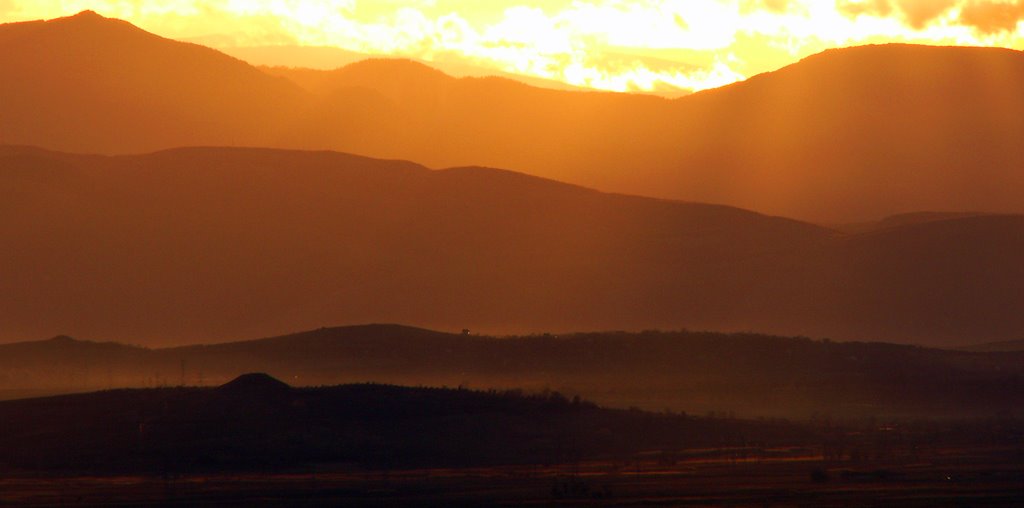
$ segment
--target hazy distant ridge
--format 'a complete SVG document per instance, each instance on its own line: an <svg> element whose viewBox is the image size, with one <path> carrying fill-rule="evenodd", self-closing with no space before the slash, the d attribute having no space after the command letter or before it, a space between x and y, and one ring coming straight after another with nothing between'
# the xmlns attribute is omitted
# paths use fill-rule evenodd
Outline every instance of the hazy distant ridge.
<svg viewBox="0 0 1024 508"><path fill-rule="evenodd" d="M604 193L506 171L478 167L433 171L417 165L327 152L201 148L173 150L140 156L79 156L9 146L0 150L0 235L12 241L0 254L0 332L7 341L65 333L133 342L223 340L350 322L404 322L438 328L517 332L653 328L741 330L835 338L953 345L1018 338L1024 325L1024 216L984 215L912 223L845 235L818 226L723 206L666 201Z"/></svg>
<svg viewBox="0 0 1024 508"><path fill-rule="evenodd" d="M277 71L301 86L204 47L162 39L123 22L85 13L70 18L0 26L0 69L8 78L0 83L0 142L80 152L136 153L188 145L229 145L338 150L378 157L408 159L436 167L475 165L509 168L604 190L723 204L821 222L860 222L894 214L927 211L1024 213L1024 93L1024 54L1013 50L890 45L831 50L737 84L673 100L634 95L547 90L500 78L452 78L415 62L372 59L329 72Z"/></svg>
<svg viewBox="0 0 1024 508"><path fill-rule="evenodd" d="M89 390L128 386L219 385L243 373L262 370L299 387L373 381L392 384L512 389L540 392L554 389L616 407L638 406L655 410L670 408L701 414L712 411L754 416L808 417L814 415L845 417L886 416L990 416L1002 411L1014 412L1024 397L1024 365L1022 353L976 353L874 343L841 343L749 334L721 334L690 332L599 333L501 338L446 333L395 325L368 325L317 330L259 340L164 349L147 349L64 338L0 346L0 394L19 395L14 390Z"/></svg>

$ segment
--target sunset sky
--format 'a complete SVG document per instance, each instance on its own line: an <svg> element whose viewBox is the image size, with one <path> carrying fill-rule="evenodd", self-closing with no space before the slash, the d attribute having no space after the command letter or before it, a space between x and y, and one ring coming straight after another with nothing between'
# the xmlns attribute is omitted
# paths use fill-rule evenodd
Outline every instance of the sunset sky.
<svg viewBox="0 0 1024 508"><path fill-rule="evenodd" d="M0 0L0 22L60 17L91 9L105 16L125 19L156 34L222 48L283 45L330 46L365 53L409 57L432 61L443 60L607 90L668 92L677 89L696 90L719 86L780 67L827 48L885 42L999 46L1024 50L1024 1L982 0L493 0L165 0Z"/></svg>

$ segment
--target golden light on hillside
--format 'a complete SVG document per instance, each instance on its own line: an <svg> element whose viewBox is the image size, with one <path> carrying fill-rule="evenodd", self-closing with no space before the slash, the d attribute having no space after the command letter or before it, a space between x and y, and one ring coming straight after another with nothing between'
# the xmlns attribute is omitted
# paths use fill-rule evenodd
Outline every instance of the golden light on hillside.
<svg viewBox="0 0 1024 508"><path fill-rule="evenodd" d="M446 61L607 90L677 91L715 87L782 66L830 47L883 42L903 42L1024 48L1024 1L984 0L503 0L483 2L468 0L202 0L0 0L0 21L60 17L89 8L109 17L123 18L155 33L223 48L276 45L329 46L359 52Z"/></svg>

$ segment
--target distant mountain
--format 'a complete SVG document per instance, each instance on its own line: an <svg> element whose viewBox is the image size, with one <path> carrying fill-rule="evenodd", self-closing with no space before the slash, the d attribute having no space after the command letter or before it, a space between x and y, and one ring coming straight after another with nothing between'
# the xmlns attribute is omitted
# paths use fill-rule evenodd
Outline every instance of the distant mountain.
<svg viewBox="0 0 1024 508"><path fill-rule="evenodd" d="M543 89L500 77L454 78L414 60L370 59L321 75L298 72L282 73L297 80L321 98L315 114L297 123L302 126L285 145L308 149L327 147L376 157L410 159L435 167L475 165L518 169L539 176L594 186L607 190L636 192L636 183L648 175L647 158L625 161L625 152L635 156L639 146L649 146L652 133L663 137L677 128L678 119L669 100L653 96ZM648 195L679 197L660 189L646 189ZM679 147L665 147L674 154ZM664 151L647 155L667 155Z"/></svg>
<svg viewBox="0 0 1024 508"><path fill-rule="evenodd" d="M142 343L225 340L351 322L403 322L443 329L518 332L663 328L750 330L778 334L945 345L1018 338L1024 324L1024 216L990 215L921 222L862 234L845 235L813 225L722 206L667 201L605 193L486 167L434 171L408 162L384 161L336 153L214 148L179 149L140 156L79 156L18 147L0 148L0 235L13 241L0 254L0 329L8 341L64 333Z"/></svg>
<svg viewBox="0 0 1024 508"><path fill-rule="evenodd" d="M375 91L383 104L357 123L380 131L380 136L364 133L350 143L344 135L316 141L320 146L332 142L342 149L376 156L410 158L436 167L471 163L520 169L534 174L615 191L724 204L816 221L861 220L923 210L1022 212L1024 148L1016 141L1024 132L1024 99L1015 91L1024 85L1024 54L1012 50L885 45L827 51L780 70L729 86L670 101L649 97L541 90L496 80L442 79L398 62L361 62L358 81L348 79L339 71L335 100L344 105L349 87ZM325 134L341 131L327 119L309 122ZM354 118L338 113L331 118Z"/></svg>
<svg viewBox="0 0 1024 508"><path fill-rule="evenodd" d="M803 217L868 217L925 210L1019 212L1024 189L1024 147L1017 141L1024 132L1024 96L1016 92L1024 81L1024 53L1007 49L917 46L893 44L829 50L782 69L719 89L697 94L678 103L684 117L695 121L677 132L685 154L681 167L712 167L716 196L705 199L727 203L744 202L746 207Z"/></svg>
<svg viewBox="0 0 1024 508"><path fill-rule="evenodd" d="M0 393L29 394L28 390L83 391L115 387L156 387L221 384L249 371L264 371L297 387L369 382L423 386L457 386L481 389L521 389L533 394L553 389L569 394L580 394L603 405L692 412L733 412L738 415L800 418L827 414L841 419L871 417L974 417L1015 411L1024 400L1024 364L1021 352L979 353L877 343L841 343L749 334L721 334L697 332L589 333L498 338L485 336L445 333L397 325L368 325L317 330L259 340L161 349L142 349L65 339L0 346ZM264 376L245 376L220 389L237 397L280 397L285 390L278 381Z"/></svg>
<svg viewBox="0 0 1024 508"><path fill-rule="evenodd" d="M274 46L224 47L219 50L225 53L259 67L278 68L295 68L315 70L327 70L339 68L371 57L367 54L326 46L275 45ZM189 42L205 45L212 45L201 39L190 39Z"/></svg>
<svg viewBox="0 0 1024 508"><path fill-rule="evenodd" d="M152 372L159 359L155 353L148 349L109 342L97 342L77 340L62 335L48 340L0 344L0 398L14 398L41 392L56 392L83 391L104 388L144 385L148 381L155 385L159 380L146 380L139 372Z"/></svg>
<svg viewBox="0 0 1024 508"><path fill-rule="evenodd" d="M236 47L221 47L220 51L253 64L269 74L302 80L301 75L312 76L325 80L330 78L334 70L365 60L383 57L355 52L332 47L303 46L285 45L279 46ZM475 65L461 58L447 58L438 55L432 62L420 61L452 76L461 77L501 77L543 88L583 91L587 89L571 85L558 81L504 72L492 68ZM189 42L204 44L203 39L189 39Z"/></svg>
<svg viewBox="0 0 1024 508"><path fill-rule="evenodd" d="M334 71L277 70L302 87L209 49L159 38L122 22L86 13L71 18L0 26L0 69L14 78L0 82L0 142L83 152L135 153L187 145L238 145L337 150L377 157L413 160L435 167L477 165L508 168L606 190L693 201L714 202L820 222L849 223L923 210L1024 213L1024 146L1018 142L1024 130L1024 53L1001 49L883 45L832 50L734 85L673 100L648 96L539 89L503 78L454 78L409 61L368 60Z"/></svg>
<svg viewBox="0 0 1024 508"><path fill-rule="evenodd" d="M260 335L341 322L400 321L441 327L518 331L724 324L754 316L735 306L732 299L750 282L752 263L829 238L827 229L727 207L671 202L602 193L505 171L477 168L432 171L411 163L376 160L336 153L275 151L262 149L183 149L142 156L105 157L68 155L25 148L0 148L0 233L18 243L0 254L0 298L6 311L0 317L3 333L10 339L65 332L130 341L219 339ZM722 265L734 271L723 278Z"/></svg>
<svg viewBox="0 0 1024 508"><path fill-rule="evenodd" d="M304 91L286 79L272 77L243 62L206 47L164 39L124 22L86 11L75 16L51 20L0 25L0 97L0 143L37 144L57 149L88 152L138 152L185 145L208 144L272 144L297 109L307 102Z"/></svg>

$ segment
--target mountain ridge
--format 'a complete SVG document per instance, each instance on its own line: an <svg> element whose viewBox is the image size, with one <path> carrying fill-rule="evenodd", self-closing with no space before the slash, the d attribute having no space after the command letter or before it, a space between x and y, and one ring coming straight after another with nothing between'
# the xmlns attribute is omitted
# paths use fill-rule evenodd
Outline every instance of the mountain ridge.
<svg viewBox="0 0 1024 508"><path fill-rule="evenodd" d="M0 254L0 299L13 312L1 317L7 340L59 332L149 342L220 340L348 322L403 322L430 328L484 330L495 333L597 329L693 328L953 345L972 340L1007 340L1019 336L1024 274L1014 258L1024 254L1021 217L992 215L909 224L894 233L850 234L795 220L730 207L611 194L503 170L472 168L432 170L418 164L325 152L210 147L172 150L138 156L79 156L14 148L0 172L0 233L19 242Z"/></svg>
<svg viewBox="0 0 1024 508"><path fill-rule="evenodd" d="M7 74L20 77L0 83L0 92L11 99L0 105L4 120L0 125L0 139L7 144L43 145L58 150L107 153L148 151L180 145L229 143L254 144L272 143L276 136L274 124L287 124L285 109L296 108L308 100L301 88L287 80L267 75L235 58L203 46L170 40L150 33L121 20L105 18L95 13L25 24L0 25L0 64Z"/></svg>
<svg viewBox="0 0 1024 508"><path fill-rule="evenodd" d="M0 105L0 141L76 152L141 153L178 146L221 145L333 150L389 159L413 160L431 167L482 166L507 168L607 191L699 202L711 202L822 223L852 223L921 210L1022 213L1024 150L1017 141L1024 129L1024 100L1017 91L1024 86L1024 53L1006 49L885 45L834 49L736 84L672 100L640 95L548 90L500 79L453 78L417 64L409 75L410 63L371 61L327 73L317 92L207 48L170 41L131 27L129 35L143 41L135 51L118 50L118 44L72 44L78 30L49 30L77 23L53 20L30 25L53 33L29 42L0 44L0 68L21 78L0 84L0 92L12 99ZM129 24L95 16L85 16L116 40ZM24 31L3 25L0 35Z"/></svg>

